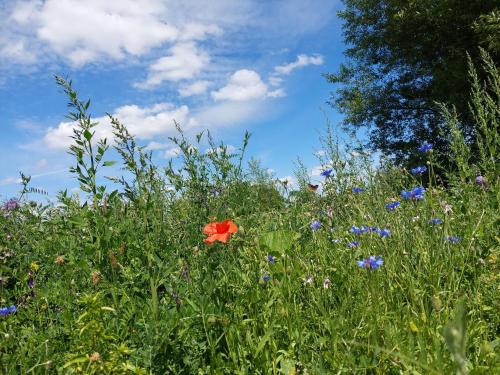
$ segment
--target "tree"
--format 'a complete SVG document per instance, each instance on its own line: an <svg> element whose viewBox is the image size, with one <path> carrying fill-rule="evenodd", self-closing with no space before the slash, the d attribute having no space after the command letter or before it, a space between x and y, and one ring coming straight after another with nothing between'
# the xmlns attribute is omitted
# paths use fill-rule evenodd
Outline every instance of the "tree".
<svg viewBox="0 0 500 375"><path fill-rule="evenodd" d="M338 13L344 21L344 37L348 48L345 53L347 60L336 73L325 75L329 82L339 85L328 102L345 115L344 127L351 130L367 129L370 148L391 157L401 165L410 162L416 157L415 148L424 141L432 142L437 150L445 150L447 145L441 131L443 123L436 101L454 105L460 117L462 129L468 142L473 143L475 138L475 128L468 107L470 84L468 80L468 54L474 64L479 61L480 47L487 49L496 65L500 55L500 13L498 0L343 0L346 8Z"/></svg>

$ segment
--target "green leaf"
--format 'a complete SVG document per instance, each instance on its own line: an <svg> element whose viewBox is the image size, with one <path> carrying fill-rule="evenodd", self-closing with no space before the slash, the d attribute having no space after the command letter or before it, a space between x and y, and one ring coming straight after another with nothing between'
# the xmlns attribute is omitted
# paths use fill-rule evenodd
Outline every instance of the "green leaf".
<svg viewBox="0 0 500 375"><path fill-rule="evenodd" d="M86 140L90 142L91 138L92 140L93 135L94 134L89 131L90 130L86 130L83 132L83 136L84 136Z"/></svg>
<svg viewBox="0 0 500 375"><path fill-rule="evenodd" d="M263 234L259 236L258 241L258 245L266 247L272 252L279 253L284 253L291 249L294 243L301 236L297 233L292 231L280 230L281 231L268 232Z"/></svg>
<svg viewBox="0 0 500 375"><path fill-rule="evenodd" d="M112 166L117 163L116 162L116 161L105 161L103 164L103 166Z"/></svg>

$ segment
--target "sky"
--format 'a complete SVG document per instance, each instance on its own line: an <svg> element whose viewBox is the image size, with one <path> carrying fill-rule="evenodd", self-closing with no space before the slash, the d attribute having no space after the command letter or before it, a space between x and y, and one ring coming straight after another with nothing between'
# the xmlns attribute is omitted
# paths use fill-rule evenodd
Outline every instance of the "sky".
<svg viewBox="0 0 500 375"><path fill-rule="evenodd" d="M167 137L175 135L174 120L178 122L190 137L207 128L216 140L222 140L230 149L240 147L246 129L251 133L248 155L260 160L261 165L272 170L278 179L293 175L294 161L299 156L310 169L313 180L318 178L319 165L314 153L320 149L319 136L325 131L326 117L335 126L342 118L327 102L334 88L321 74L336 71L343 60L344 46L340 19L335 15L341 7L341 0L212 0L208 3L197 0L33 0L0 0L0 201L16 195L19 190L19 171L32 176L31 186L44 189L53 197L62 189L75 190L79 185L67 170L74 163L67 151L74 124L67 119L67 99L55 83L54 74L69 78L82 100L91 99L90 113L99 124L96 128L96 136L110 138L111 130L105 113L114 114L136 136L138 143L153 151L155 161L161 166L178 153ZM119 176L121 172L113 167L105 174ZM118 159L111 151L109 159Z"/></svg>

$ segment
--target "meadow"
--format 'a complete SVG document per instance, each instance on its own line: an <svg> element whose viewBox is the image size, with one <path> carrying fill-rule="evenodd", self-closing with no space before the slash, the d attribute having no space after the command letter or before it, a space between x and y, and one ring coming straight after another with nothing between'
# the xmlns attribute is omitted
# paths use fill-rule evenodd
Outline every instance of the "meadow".
<svg viewBox="0 0 500 375"><path fill-rule="evenodd" d="M149 152L138 146L124 124L112 118L115 140L95 140L89 110L90 102L81 100L70 82L56 78L69 100L69 117L77 123L70 152L74 157L73 172L80 185L81 195L60 192L56 204L46 205L33 198L44 190L32 186L29 176L23 176L20 195L3 203L0 218L0 373L5 374L488 374L499 373L498 340L499 245L498 116L499 73L492 68L489 88L475 81L471 104L478 118L478 145L466 143L455 114L443 104L449 138L449 155L437 155L429 143L419 146L417 163L407 170L383 161L377 165L363 152L346 152L329 127L321 139L324 151L319 161L324 166L320 188L310 181L306 168L297 162L298 187L277 179L255 160L244 156L251 135L245 133L241 148L232 154L205 131L191 139L178 126L178 135L170 140L182 150L179 158L162 167L155 165ZM107 168L117 164L108 158L110 146L118 152L123 175L106 183ZM438 160L454 160L453 168L444 168ZM212 151L202 152L205 143Z"/></svg>

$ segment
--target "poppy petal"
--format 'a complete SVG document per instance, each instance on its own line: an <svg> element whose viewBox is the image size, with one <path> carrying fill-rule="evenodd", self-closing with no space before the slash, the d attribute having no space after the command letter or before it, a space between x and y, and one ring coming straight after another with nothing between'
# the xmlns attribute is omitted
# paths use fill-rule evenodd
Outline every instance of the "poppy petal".
<svg viewBox="0 0 500 375"><path fill-rule="evenodd" d="M235 223L230 220L226 220L226 222L229 226L228 231L230 233L237 233L238 229L238 228Z"/></svg>
<svg viewBox="0 0 500 375"><path fill-rule="evenodd" d="M209 223L204 227L203 232L204 234L209 235L209 236L217 233L216 224L218 223L213 222L211 223Z"/></svg>

